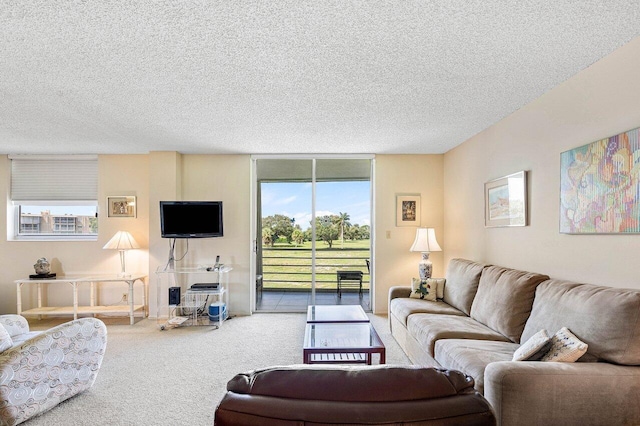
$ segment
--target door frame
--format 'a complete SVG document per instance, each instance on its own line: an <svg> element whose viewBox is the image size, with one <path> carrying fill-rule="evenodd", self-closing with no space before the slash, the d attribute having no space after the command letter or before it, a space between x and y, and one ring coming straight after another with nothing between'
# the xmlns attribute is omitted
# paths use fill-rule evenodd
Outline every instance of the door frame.
<svg viewBox="0 0 640 426"><path fill-rule="evenodd" d="M369 292L371 308L374 312L375 302L375 231L375 208L376 204L375 193L375 154L254 154L249 157L251 161L250 170L251 186L250 263L250 308L252 315L256 310L256 278L257 274L256 269L258 248L262 237L257 235L257 216L260 210L257 201L258 192L257 171L257 160L271 159L276 160L308 160L331 159L370 159L370 217L371 221L370 228L370 287ZM316 187L315 182L316 172L315 167L316 163L312 160L312 216L315 217ZM312 249L312 281L315 282L315 220L312 220L312 232L313 236ZM315 287L312 283L312 301L315 301Z"/></svg>

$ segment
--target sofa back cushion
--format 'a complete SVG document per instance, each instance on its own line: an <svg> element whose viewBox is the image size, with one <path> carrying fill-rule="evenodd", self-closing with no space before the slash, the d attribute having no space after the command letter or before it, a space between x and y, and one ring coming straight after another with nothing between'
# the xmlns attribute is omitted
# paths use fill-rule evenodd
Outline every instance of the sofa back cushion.
<svg viewBox="0 0 640 426"><path fill-rule="evenodd" d="M364 368L354 367L292 365L269 367L238 374L227 383L227 391L250 395L284 398L347 402L376 402L405 401L450 397L471 391L474 385L473 378L457 371L448 371L411 365L407 366L378 365Z"/></svg>
<svg viewBox="0 0 640 426"><path fill-rule="evenodd" d="M215 410L215 424L219 426L256 425L270 426L297 425L438 425L496 425L496 420L491 407L482 396L473 389L474 379L460 372L414 366L330 366L300 365L287 367L275 367L237 375L227 383L227 392Z"/></svg>
<svg viewBox="0 0 640 426"><path fill-rule="evenodd" d="M550 333L555 333L565 326L581 340L588 344L588 352L579 360L602 360L625 365L640 365L640 290L622 289L556 280L550 280L538 285L531 314L522 334L522 341L526 340L541 329L546 329Z"/></svg>
<svg viewBox="0 0 640 426"><path fill-rule="evenodd" d="M452 259L449 263L446 276L446 283L444 289L443 301L456 308L468 315L470 314L471 306L477 290L480 276L485 265L467 260L463 259Z"/></svg>
<svg viewBox="0 0 640 426"><path fill-rule="evenodd" d="M531 312L536 288L541 282L548 280L549 276L495 266L489 266L484 269L481 275L476 295L471 308L471 317L505 336L515 343L520 343L520 338L526 322Z"/></svg>

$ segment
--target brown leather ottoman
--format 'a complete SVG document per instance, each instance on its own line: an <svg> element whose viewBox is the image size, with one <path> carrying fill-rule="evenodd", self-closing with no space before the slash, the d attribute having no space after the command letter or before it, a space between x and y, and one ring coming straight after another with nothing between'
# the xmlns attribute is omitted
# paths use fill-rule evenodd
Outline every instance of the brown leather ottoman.
<svg viewBox="0 0 640 426"><path fill-rule="evenodd" d="M360 425L496 425L495 418L488 402L474 390L472 378L459 372L412 366L330 366L297 365L284 367L273 367L236 375L227 385L227 393L216 408L214 425L326 425L337 424Z"/></svg>

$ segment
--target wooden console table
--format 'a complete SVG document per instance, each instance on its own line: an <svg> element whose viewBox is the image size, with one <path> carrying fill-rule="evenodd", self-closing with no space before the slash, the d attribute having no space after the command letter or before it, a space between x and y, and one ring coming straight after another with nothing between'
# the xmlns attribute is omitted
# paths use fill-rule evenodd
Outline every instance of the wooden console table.
<svg viewBox="0 0 640 426"><path fill-rule="evenodd" d="M82 275L58 277L51 279L26 279L16 280L17 300L17 314L25 316L30 315L37 315L39 318L44 315L73 315L74 320L78 318L78 314L128 314L130 318L130 324L134 325L134 313L141 310L143 318L148 315L148 291L145 274L132 274L122 277L115 274L100 274L96 275ZM97 283L126 283L128 287L128 305L121 305L102 306L97 305L96 288ZM58 285L67 284L72 288L73 306L43 306L43 289L51 285ZM37 288L37 307L22 311L22 288L23 284L35 284ZM90 306L78 304L78 286L85 283L90 283ZM133 290L135 282L139 282L143 285L142 304L138 305L134 304L134 294Z"/></svg>

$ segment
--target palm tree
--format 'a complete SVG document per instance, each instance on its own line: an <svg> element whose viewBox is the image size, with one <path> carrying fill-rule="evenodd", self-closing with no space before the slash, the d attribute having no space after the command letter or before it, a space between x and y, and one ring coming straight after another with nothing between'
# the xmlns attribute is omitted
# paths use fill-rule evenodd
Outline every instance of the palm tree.
<svg viewBox="0 0 640 426"><path fill-rule="evenodd" d="M348 213L344 213L340 212L338 218L338 223L340 227L341 235L341 245L343 249L344 247L344 234L345 228L350 226L351 225L349 221L350 217Z"/></svg>

